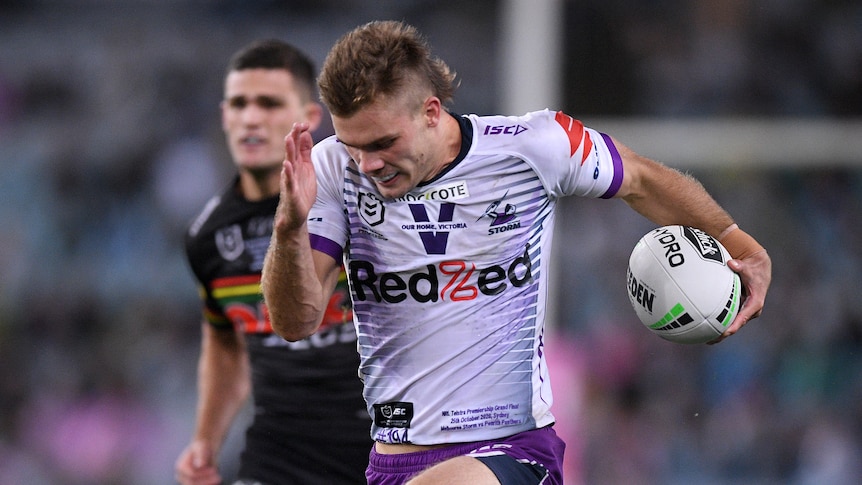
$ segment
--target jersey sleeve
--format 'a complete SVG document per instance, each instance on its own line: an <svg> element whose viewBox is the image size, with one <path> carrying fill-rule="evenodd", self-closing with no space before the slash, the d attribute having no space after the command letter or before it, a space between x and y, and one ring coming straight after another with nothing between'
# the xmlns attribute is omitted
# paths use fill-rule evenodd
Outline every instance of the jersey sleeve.
<svg viewBox="0 0 862 485"><path fill-rule="evenodd" d="M317 197L308 217L308 225L312 248L330 255L337 261L341 261L343 251L348 239L347 217L344 207L343 189L344 185L344 167L343 163L344 151L335 137L331 136L315 145L312 151L312 155L317 179Z"/></svg>
<svg viewBox="0 0 862 485"><path fill-rule="evenodd" d="M220 329L233 329L232 323L224 312L222 307L213 295L212 290L205 282L200 265L201 259L195 237L191 232L186 237L186 254L188 263L197 288L198 295L202 304L203 319L215 328Z"/></svg>
<svg viewBox="0 0 862 485"><path fill-rule="evenodd" d="M204 320L217 329L233 329L233 324L223 311L222 307L216 301L209 290L198 282L198 292L202 302Z"/></svg>
<svg viewBox="0 0 862 485"><path fill-rule="evenodd" d="M568 156L567 161L557 166L559 172L550 167L543 169L553 177L547 184L554 195L576 195L589 197L612 198L619 189L623 179L623 167L622 160L611 138L607 135L590 128L585 127L582 122L558 110L554 115L553 122L548 123L554 133L552 137ZM564 133L564 141L560 143L560 132Z"/></svg>

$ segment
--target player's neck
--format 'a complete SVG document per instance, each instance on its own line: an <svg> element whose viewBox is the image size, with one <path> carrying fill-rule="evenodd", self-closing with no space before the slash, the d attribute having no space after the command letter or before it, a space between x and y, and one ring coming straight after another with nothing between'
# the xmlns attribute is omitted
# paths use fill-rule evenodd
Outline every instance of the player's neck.
<svg viewBox="0 0 862 485"><path fill-rule="evenodd" d="M462 139L461 127L457 119L447 112L441 119L441 127L442 139L440 157L440 162L432 177L437 175L458 158L461 149Z"/></svg>
<svg viewBox="0 0 862 485"><path fill-rule="evenodd" d="M280 188L279 184L280 180L280 167L263 172L241 171L239 175L239 188L240 192L244 198L250 201L260 201L278 195Z"/></svg>
<svg viewBox="0 0 862 485"><path fill-rule="evenodd" d="M450 112L445 112L442 119L444 124L445 143L447 164L455 160L461 151L462 139L461 127L457 119Z"/></svg>

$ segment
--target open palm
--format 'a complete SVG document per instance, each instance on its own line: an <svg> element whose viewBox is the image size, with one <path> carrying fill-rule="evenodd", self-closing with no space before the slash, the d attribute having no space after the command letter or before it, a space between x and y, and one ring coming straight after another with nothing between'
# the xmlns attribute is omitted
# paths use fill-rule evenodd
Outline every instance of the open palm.
<svg viewBox="0 0 862 485"><path fill-rule="evenodd" d="M276 228L281 230L294 229L304 224L316 197L317 190L316 177L311 159L311 152L313 141L307 123L296 123L285 139L285 157L281 177L281 195L275 222Z"/></svg>

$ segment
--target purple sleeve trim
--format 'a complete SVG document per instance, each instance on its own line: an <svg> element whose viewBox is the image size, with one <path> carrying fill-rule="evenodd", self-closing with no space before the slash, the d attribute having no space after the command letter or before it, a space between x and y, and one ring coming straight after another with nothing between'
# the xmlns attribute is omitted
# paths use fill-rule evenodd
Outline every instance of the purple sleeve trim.
<svg viewBox="0 0 862 485"><path fill-rule="evenodd" d="M613 179L608 189L600 198L607 199L612 198L617 193L621 186L624 172L622 160L620 155L609 135L602 133L601 134L610 152L613 163Z"/></svg>
<svg viewBox="0 0 862 485"><path fill-rule="evenodd" d="M322 236L310 234L310 244L312 249L320 251L329 255L335 260L341 262L343 249L335 242Z"/></svg>

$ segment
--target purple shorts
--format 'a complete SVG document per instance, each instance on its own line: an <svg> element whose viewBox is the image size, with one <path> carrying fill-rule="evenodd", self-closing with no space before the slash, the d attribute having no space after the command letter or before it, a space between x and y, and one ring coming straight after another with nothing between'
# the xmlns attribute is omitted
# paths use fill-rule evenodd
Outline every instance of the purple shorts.
<svg viewBox="0 0 862 485"><path fill-rule="evenodd" d="M541 465L550 473L542 485L563 485L562 473L565 444L556 434L551 425L543 428L528 431L500 439L459 444L418 452L399 454L378 454L373 446L369 458L369 465L366 471L367 485L401 485L420 472L442 461L464 455L478 457L496 454L505 454L517 460Z"/></svg>

